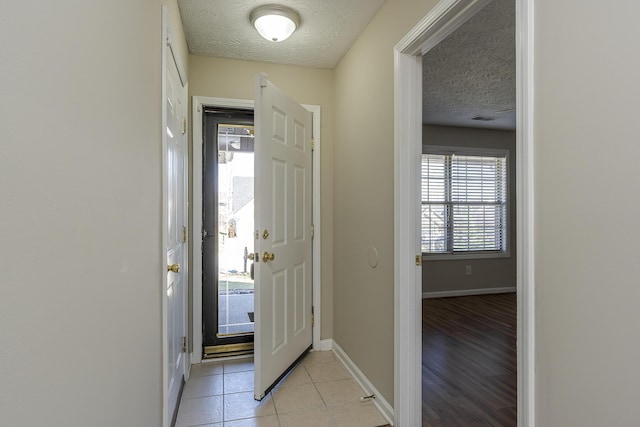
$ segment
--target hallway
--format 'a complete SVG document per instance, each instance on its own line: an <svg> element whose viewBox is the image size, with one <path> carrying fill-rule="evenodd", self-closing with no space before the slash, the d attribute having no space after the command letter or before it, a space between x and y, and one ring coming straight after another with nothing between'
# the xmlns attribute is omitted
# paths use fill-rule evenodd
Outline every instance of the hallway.
<svg viewBox="0 0 640 427"><path fill-rule="evenodd" d="M185 386L175 427L300 427L369 427L386 426L387 422L371 402L363 402L359 399L365 394L332 351L310 352L260 403L253 399L253 358L247 358L207 362L192 366L190 380Z"/></svg>

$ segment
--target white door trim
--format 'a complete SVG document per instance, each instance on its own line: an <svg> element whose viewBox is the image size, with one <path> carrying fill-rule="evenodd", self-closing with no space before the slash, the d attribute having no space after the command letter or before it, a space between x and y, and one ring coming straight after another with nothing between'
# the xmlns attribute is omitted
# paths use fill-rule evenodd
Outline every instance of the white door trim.
<svg viewBox="0 0 640 427"><path fill-rule="evenodd" d="M167 163L166 152L168 142L166 133L167 121L167 108L166 104L167 88L166 80L168 71L167 67L166 40L168 39L169 27L168 11L166 6L162 6L162 29L161 50L162 54L161 67L161 79L162 83L161 92L161 130L162 172L162 229L160 253L160 267L166 266L166 250L168 239L168 219L166 213L168 211L165 206L168 199L167 174L165 168ZM169 352L168 345L168 316L166 288L167 286L167 276L165 272L161 271L162 283L161 281L162 317L162 419L162 427L168 427L170 422L169 409L169 398L168 357Z"/></svg>
<svg viewBox="0 0 640 427"><path fill-rule="evenodd" d="M535 273L534 162L534 61L534 0L516 0L516 159L517 255L517 311L518 359L517 363L518 423L521 427L532 427L536 426L535 375Z"/></svg>
<svg viewBox="0 0 640 427"><path fill-rule="evenodd" d="M192 107L193 156L192 191L192 250L194 262L192 266L193 276L192 282L193 330L193 350L191 354L191 363L200 363L202 359L202 296L202 266L200 261L202 257L201 241L202 217L202 149L204 140L202 130L203 107L208 106L254 110L254 100L247 100L211 97L193 96ZM320 331L321 327L321 225L320 216L321 208L320 187L321 169L320 165L321 151L320 131L321 119L321 108L317 105L308 105L302 104L305 108L313 113L313 135L315 146L313 160L313 213L314 229L313 252L313 302L315 317L315 322L313 328L313 350L320 349L321 345Z"/></svg>
<svg viewBox="0 0 640 427"><path fill-rule="evenodd" d="M420 255L420 159L422 140L422 54L437 44L487 4L489 0L441 0L431 12L395 46L394 135L394 330L395 337L394 396L394 410L395 426L402 427L420 425L422 401L421 384L421 267L416 265L416 257ZM533 104L533 0L516 0L517 114L516 149L517 172L517 255L518 275L517 279L518 341L518 426L533 427L535 423L535 358L534 279Z"/></svg>

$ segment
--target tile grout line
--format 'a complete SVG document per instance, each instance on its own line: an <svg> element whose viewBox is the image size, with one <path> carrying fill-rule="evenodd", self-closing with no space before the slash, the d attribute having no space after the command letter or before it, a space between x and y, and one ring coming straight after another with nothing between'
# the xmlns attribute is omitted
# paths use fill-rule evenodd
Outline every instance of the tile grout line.
<svg viewBox="0 0 640 427"><path fill-rule="evenodd" d="M221 415L222 413L222 418L221 422L223 427L224 427L225 421L225 407L226 395L225 366L226 365L225 361L222 361L222 408Z"/></svg>
<svg viewBox="0 0 640 427"><path fill-rule="evenodd" d="M337 421L330 410L325 400L317 386L317 382L314 380L306 369L306 365L304 368L311 380L313 385L321 399L324 405L324 408L327 414L332 422L333 425L337 425Z"/></svg>
<svg viewBox="0 0 640 427"><path fill-rule="evenodd" d="M320 397L321 405L319 409L325 412L333 426L337 425L337 419L329 409L335 405L330 406L318 387L319 383L323 383L341 381L355 381L351 373L347 371L348 377L334 380L321 381L317 381L312 377L306 363L301 363L291 370L292 372L302 367L302 371L307 375L317 394ZM221 416L222 414L221 426L226 426L227 422L225 419L225 401L227 396L233 394L226 391L227 382L225 377L230 374L242 372L249 372L255 375L255 369L244 369L239 371L227 372L228 367L225 362L221 361L222 369L222 402ZM275 388L265 397L271 399L277 426L282 427L281 415L286 414L280 412L276 405L274 393ZM323 365L330 366L331 362L322 363L320 360L315 365ZM301 412L305 410L314 409L312 408L300 408L299 411L290 411L293 412ZM256 419L260 417L256 414L245 419ZM192 426L192 427L205 426L206 423ZM238 420L229 420L230 423ZM355 383L361 391L359 384ZM349 404L357 402L348 402Z"/></svg>
<svg viewBox="0 0 640 427"><path fill-rule="evenodd" d="M273 404L274 410L276 414L276 419L279 427L283 427L282 426L280 419L280 415L275 401L275 397L274 393L275 387L270 392L272 404ZM254 368L255 370L255 366L254 364ZM282 378L281 381L283 380ZM255 389L255 384L254 387Z"/></svg>

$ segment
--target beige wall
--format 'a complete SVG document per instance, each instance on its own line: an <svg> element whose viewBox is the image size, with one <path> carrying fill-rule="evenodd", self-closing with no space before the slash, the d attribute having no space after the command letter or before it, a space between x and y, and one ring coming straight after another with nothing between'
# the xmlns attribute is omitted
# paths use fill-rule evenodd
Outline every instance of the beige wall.
<svg viewBox="0 0 640 427"><path fill-rule="evenodd" d="M640 267L638 260L638 219L640 215L638 120L640 49L640 30L636 21L640 11L640 3L566 0L552 2L540 0L536 2L535 43L535 158L536 294L537 414L539 426L629 426L638 424L640 337L639 327Z"/></svg>
<svg viewBox="0 0 640 427"><path fill-rule="evenodd" d="M516 162L515 151L515 131L466 128L443 126L424 126L423 127L423 146L433 145L438 146L485 148L509 150L509 195L508 202L510 207L509 224L509 238L510 258L454 260L424 260L422 270L423 283L422 288L423 292L433 292L512 287L516 287L516 202L515 185L516 181L515 166ZM472 267L472 275L467 275L465 269L467 265Z"/></svg>
<svg viewBox="0 0 640 427"><path fill-rule="evenodd" d="M333 232L333 166L334 90L333 71L217 58L190 55L189 60L190 69L189 88L190 96L201 96L243 99L254 99L254 76L259 73L266 72L270 81L286 92L299 103L306 104L321 105L321 196L322 221L321 225L322 249L322 295L321 338L331 338L333 334L333 266L332 248Z"/></svg>
<svg viewBox="0 0 640 427"><path fill-rule="evenodd" d="M0 183L1 204L0 225L0 262L2 270L0 308L0 426L160 426L162 397L161 340L161 115L161 10L159 0L126 1L108 0L85 2L62 0L55 2L1 2L0 9L2 76Z"/></svg>
<svg viewBox="0 0 640 427"><path fill-rule="evenodd" d="M393 202L394 163L393 145L394 64L393 47L438 1L388 0L335 70L336 102L335 120L334 251L334 339L378 389L387 401L393 404L394 289L393 284ZM369 247L376 247L380 257L377 268L371 268L368 262Z"/></svg>

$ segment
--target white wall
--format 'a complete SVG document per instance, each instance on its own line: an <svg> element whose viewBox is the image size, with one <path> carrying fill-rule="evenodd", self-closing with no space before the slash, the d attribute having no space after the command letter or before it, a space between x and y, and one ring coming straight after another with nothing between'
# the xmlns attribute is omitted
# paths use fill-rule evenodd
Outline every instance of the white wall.
<svg viewBox="0 0 640 427"><path fill-rule="evenodd" d="M638 219L640 215L638 119L640 51L639 3L567 0L559 1L537 0L535 4L535 192L537 341L536 346L537 426L638 426L640 335L638 325L640 321L640 263L638 259Z"/></svg>
<svg viewBox="0 0 640 427"><path fill-rule="evenodd" d="M0 3L1 102L0 107L1 140L0 173L0 260L1 282L0 313L0 426L160 426L162 397L161 364L161 167L161 73L161 9L159 0L99 0L90 2L62 0Z"/></svg>

